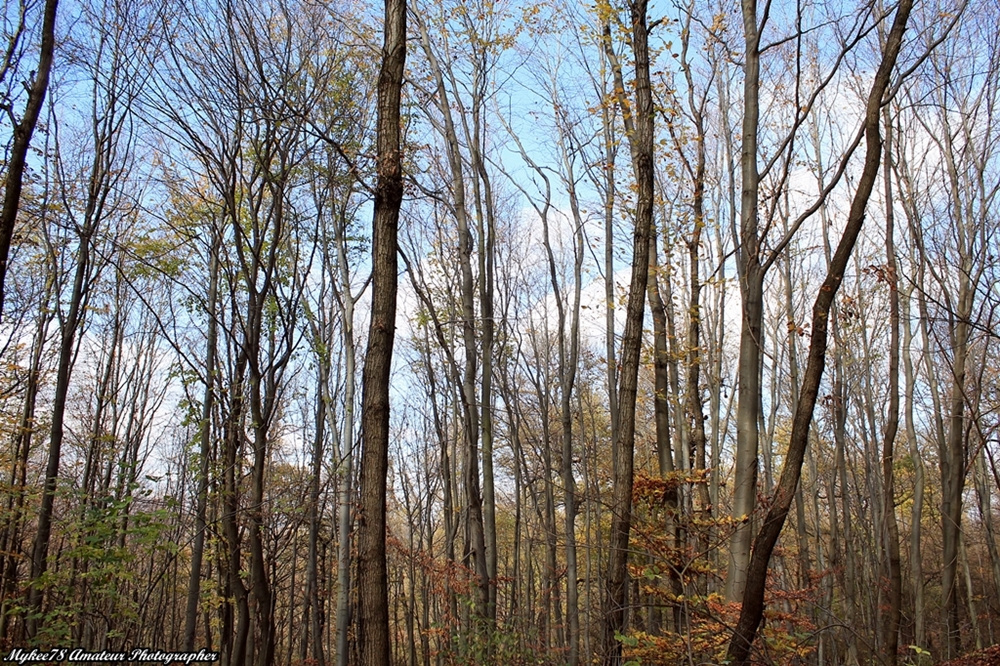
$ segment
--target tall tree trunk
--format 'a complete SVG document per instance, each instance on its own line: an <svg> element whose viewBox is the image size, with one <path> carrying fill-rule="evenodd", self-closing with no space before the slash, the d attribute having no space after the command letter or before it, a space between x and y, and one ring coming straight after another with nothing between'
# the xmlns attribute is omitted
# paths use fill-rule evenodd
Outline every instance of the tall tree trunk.
<svg viewBox="0 0 1000 666"><path fill-rule="evenodd" d="M883 435L882 467L884 502L883 506L885 570L888 580L888 611L884 617L883 640L883 652L890 666L896 666L900 623L902 581L900 557L899 532L895 512L894 443L898 431L899 413L899 369L900 343L899 339L900 309L894 239L894 215L891 183L893 146L893 137L888 106L884 112L886 133L885 158L883 168L886 208L886 266L885 277L890 293L889 399Z"/></svg>
<svg viewBox="0 0 1000 666"><path fill-rule="evenodd" d="M35 538L32 551L30 581L27 597L27 616L25 626L28 638L34 639L38 631L44 592L44 575L48 568L48 554L56 489L64 434L66 409L71 375L76 353L76 337L86 310L86 302L91 280L91 258L95 216L100 214L93 208L97 206L96 199L92 198L88 205L87 220L80 236L76 259L77 264L69 300L69 309L66 316L60 323L60 344L50 430L50 437L42 499L39 511ZM92 176L92 191L99 187L97 180L100 176L95 172Z"/></svg>
<svg viewBox="0 0 1000 666"><path fill-rule="evenodd" d="M397 234L403 191L400 143L400 119L401 91L406 52L406 0L386 0L384 8L384 39L377 93L377 178L373 219L372 252L372 292L371 319L362 383L362 433L360 518L357 529L358 585L358 635L361 666L384 666L391 663L386 550L386 512L389 434L389 383L395 328L397 282Z"/></svg>
<svg viewBox="0 0 1000 666"><path fill-rule="evenodd" d="M668 397L671 393L669 372L667 340L667 320L664 302L659 289L659 277L656 225L651 226L651 237L649 245L649 275L647 283L647 298L652 316L654 343L653 351L654 379L654 421L658 471L663 480L679 466L683 468L685 461L675 460L670 427L670 405ZM684 549L683 534L678 523L679 511L679 495L674 484L670 483L665 497L666 531L673 536L676 549ZM680 579L675 568L671 566L667 573L672 594L679 595L683 592ZM674 631L680 631L680 607L675 605L672 618Z"/></svg>
<svg viewBox="0 0 1000 666"><path fill-rule="evenodd" d="M741 0L744 34L744 78L743 119L741 137L741 175L740 236L738 240L737 265L742 301L742 311L738 369L737 435L732 516L736 525L730 540L730 558L725 595L731 602L743 599L750 556L755 503L757 490L760 400L760 376L762 337L764 268L760 265L760 248L758 206L759 172L757 160L760 70L759 35L756 0Z"/></svg>
<svg viewBox="0 0 1000 666"><path fill-rule="evenodd" d="M272 666L274 662L275 640L274 608L272 584L266 564L263 544L265 479L267 468L269 445L270 415L274 412L269 406L265 407L262 393L266 391L269 398L275 395L276 387L272 385L265 387L261 385L270 382L259 376L251 363L250 392L251 417L253 421L253 464L251 474L251 495L248 513L249 520L248 539L250 550L250 587L255 603L254 615L255 627L254 637L256 666Z"/></svg>
<svg viewBox="0 0 1000 666"><path fill-rule="evenodd" d="M205 387L201 414L198 489L196 498L195 529L185 618L184 641L184 651L193 652L195 645L205 538L207 526L206 518L209 476L209 462L211 451L211 441L218 330L217 311L219 272L219 237L213 227L211 245L209 249L209 286L207 308L208 323L206 344Z"/></svg>
<svg viewBox="0 0 1000 666"><path fill-rule="evenodd" d="M309 482L308 516L309 524L306 576L306 594L303 603L303 634L312 640L303 640L301 656L303 660L310 651L317 666L325 666L322 632L324 611L319 588L319 571L320 565L319 538L322 508L320 504L322 470L325 450L326 424L328 407L327 390L329 379L328 359L321 359L318 370L318 384L310 477ZM291 654L291 640L287 651Z"/></svg>
<svg viewBox="0 0 1000 666"><path fill-rule="evenodd" d="M576 535L577 498L573 464L574 460L572 398L574 390L579 354L579 319L582 284L583 244L583 223L576 191L576 181L567 141L569 137L560 123L558 143L563 167L563 179L569 195L573 222L575 229L573 240L573 298L568 304L566 294L557 277L557 267L550 239L547 216L542 215L544 240L549 267L550 282L557 308L558 347L560 392L561 472L564 500L564 528L567 588L566 602L567 642L569 650L567 660L568 666L576 666L579 658L580 637L578 569ZM571 307L569 327L567 332L567 307ZM555 109L557 115L561 112Z"/></svg>
<svg viewBox="0 0 1000 666"><path fill-rule="evenodd" d="M910 287L902 304L903 345L904 397L905 430L909 453L914 469L914 487L911 511L909 548L910 574L913 597L914 644L926 649L926 637L924 627L924 579L921 541L925 480L925 471L921 454L919 449L914 416L914 398L916 382L912 359L912 331L910 327L910 303L912 291Z"/></svg>
<svg viewBox="0 0 1000 666"><path fill-rule="evenodd" d="M338 301L341 309L341 322L344 359L344 408L338 446L334 447L339 469L338 506L338 527L336 620L336 666L347 666L349 658L351 531L353 508L355 413L356 377L356 358L354 329L355 297L352 292L348 256L347 220L342 216L336 229L337 258L341 291ZM324 387L326 401L332 401L329 385Z"/></svg>
<svg viewBox="0 0 1000 666"><path fill-rule="evenodd" d="M794 307L791 262L791 257L786 255L783 263L785 290L785 305L787 320L787 344L789 360L789 378L791 393L791 404L797 404L799 396L798 392L800 384L797 341L799 328ZM799 568L799 574L797 583L800 588L809 587L808 574L810 563L802 483L796 491L795 502L797 525ZM785 230L787 234L787 215L784 215Z"/></svg>
<svg viewBox="0 0 1000 666"><path fill-rule="evenodd" d="M230 396L224 436L223 466L222 523L225 548L225 571L226 575L228 622L224 622L222 641L228 666L240 666L246 663L247 639L250 627L250 615L248 593L241 574L242 569L241 542L237 517L240 502L238 480L242 475L242 457L240 453L243 437L243 389L247 358L245 351L240 350L228 390ZM234 611L228 601L230 594L235 597L236 607ZM235 627L233 622L235 613Z"/></svg>
<svg viewBox="0 0 1000 666"><path fill-rule="evenodd" d="M976 232L972 227L973 221L968 219L966 205L960 194L958 166L955 161L957 147L953 145L951 131L946 122L943 141L945 164L950 184L958 258L958 292L953 299L946 293L946 299L955 306L948 314L949 343L952 351L951 366L951 390L945 448L941 453L942 497L941 513L943 549L942 587L947 638L946 643L946 658L958 658L961 653L959 581L959 571L962 507L966 470L967 447L966 408L966 377L971 329L971 317L976 294L976 285L973 280L973 262L972 249Z"/></svg>
<svg viewBox="0 0 1000 666"><path fill-rule="evenodd" d="M605 49L614 71L616 94L626 128L637 190L633 240L632 273L629 290L621 357L622 363L618 396L618 430L613 442L614 473L611 506L610 558L607 576L602 633L604 663L613 666L622 662L622 645L618 638L626 629L627 564L631 521L637 384L648 270L649 248L653 219L654 191L653 156L653 106L651 89L646 0L634 0L628 4L631 20L631 40L635 71L635 108L627 100L621 67L617 65L611 42L610 24L604 23Z"/></svg>
<svg viewBox="0 0 1000 666"><path fill-rule="evenodd" d="M486 84L486 76L482 69L482 62L476 61L476 95L472 102L473 133L469 142L472 166L475 176L473 182L477 211L479 289L481 316L481 341L482 369L480 398L481 408L484 544L485 570L488 584L486 610L486 619L489 624L495 624L497 613L497 558L496 507L493 463L494 437L493 406L493 364L495 331L494 308L496 213L491 180L483 156L485 139L481 118L482 101L481 94Z"/></svg>
<svg viewBox="0 0 1000 666"><path fill-rule="evenodd" d="M668 126L690 181L691 193L692 227L687 242L689 273L688 326L686 346L686 371L685 410L687 414L689 443L697 470L706 470L708 457L704 407L701 389L701 376L703 361L702 337L703 327L701 263L702 239L705 226L705 191L707 167L705 113L708 91L704 90L700 101L696 99L697 88L689 61L691 27L693 4L684 14L680 60L687 87L687 106L694 128L694 161L689 159L683 149L683 143L672 127ZM708 484L702 482L698 487L702 513L711 514L713 509Z"/></svg>
<svg viewBox="0 0 1000 666"><path fill-rule="evenodd" d="M941 463L942 481L942 524L943 558L942 585L946 630L946 658L957 658L961 652L961 642L959 616L960 602L958 591L959 540L961 531L962 503L965 475L965 377L968 352L969 321L959 313L953 323L952 340L954 345L954 355L952 363L952 393L949 408L947 447ZM961 294L960 299L969 299L971 306L971 294Z"/></svg>
<svg viewBox="0 0 1000 666"><path fill-rule="evenodd" d="M447 144L447 155L454 215L457 222L462 334L464 353L464 368L461 374L461 384L465 453L463 457L467 513L464 560L472 562L472 568L477 577L477 595L476 612L480 617L487 618L490 595L490 578L487 565L482 493L480 489L479 460L480 411L476 387L478 351L476 338L475 283L472 268L473 240L470 225L462 156L459 138L452 112L452 102L444 77L446 64L442 65L432 49L426 25L421 20L419 24L422 42L436 85L437 105L443 119L443 137Z"/></svg>
<svg viewBox="0 0 1000 666"><path fill-rule="evenodd" d="M763 615L766 576L772 554L791 505L799 480L815 404L825 364L828 325L831 308L864 221L867 204L874 186L881 160L882 143L879 130L881 105L902 43L902 39L912 6L912 0L901 0L867 101L864 128L866 140L866 152L863 170L851 206L845 230L814 304L810 348L799 401L796 407L786 460L767 515L754 543L739 620L728 649L727 660L741 666L749 662L751 646Z"/></svg>
<svg viewBox="0 0 1000 666"><path fill-rule="evenodd" d="M615 245L614 236L616 197L615 174L616 157L618 140L615 134L611 104L603 104L601 108L602 126L602 137L604 145L604 193L603 202L604 224L604 242L605 352L605 359L609 417L611 424L611 440L617 439L619 428L618 389L618 363L616 357L616 286L614 256ZM606 54L602 52L601 67L605 69L607 59ZM612 94L602 91L602 98L606 97L610 98Z"/></svg>

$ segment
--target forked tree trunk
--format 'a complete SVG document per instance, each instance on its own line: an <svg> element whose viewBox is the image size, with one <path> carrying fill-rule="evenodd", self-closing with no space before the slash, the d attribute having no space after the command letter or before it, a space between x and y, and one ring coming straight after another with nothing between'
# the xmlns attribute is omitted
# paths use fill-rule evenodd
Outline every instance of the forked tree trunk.
<svg viewBox="0 0 1000 666"><path fill-rule="evenodd" d="M749 662L751 645L763 616L765 584L771 556L790 508L799 480L816 400L825 364L828 325L831 308L864 221L867 204L874 186L881 160L882 145L879 128L881 103L888 87L912 6L912 0L901 0L867 102L864 128L866 140L866 152L864 165L851 206L844 233L836 250L814 304L810 347L799 400L796 406L787 454L779 483L775 490L770 508L755 541L747 573L746 587L739 620L728 649L727 658L731 664L743 665Z"/></svg>
<svg viewBox="0 0 1000 666"><path fill-rule="evenodd" d="M464 163L458 132L452 111L453 100L445 83L445 73L451 74L448 62L442 63L433 51L426 24L419 22L421 39L436 86L437 106L443 120L441 132L445 140L452 196L454 200L453 210L458 231L458 260L460 272L461 326L464 354L464 367L461 373L461 387L464 441L466 449L463 472L467 504L466 536L463 557L472 561L472 569L476 572L478 597L475 608L478 616L483 619L490 615L490 573L487 565L486 536L479 468L480 400L476 390L478 347L476 338L475 281L472 269L473 241L466 194ZM474 146L469 149L476 154L479 149ZM492 449L492 438L486 447ZM484 411L489 407L484 403ZM492 471L492 459L489 464Z"/></svg>

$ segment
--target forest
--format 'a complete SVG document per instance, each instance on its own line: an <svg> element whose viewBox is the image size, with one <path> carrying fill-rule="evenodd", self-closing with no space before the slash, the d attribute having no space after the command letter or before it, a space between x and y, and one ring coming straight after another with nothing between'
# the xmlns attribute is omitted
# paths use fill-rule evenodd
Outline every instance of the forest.
<svg viewBox="0 0 1000 666"><path fill-rule="evenodd" d="M1000 5L964 0L383 0L5 0L0 72L0 660L24 663L218 663L224 666L680 665L739 664L931 666L1000 644L1000 268Z"/></svg>

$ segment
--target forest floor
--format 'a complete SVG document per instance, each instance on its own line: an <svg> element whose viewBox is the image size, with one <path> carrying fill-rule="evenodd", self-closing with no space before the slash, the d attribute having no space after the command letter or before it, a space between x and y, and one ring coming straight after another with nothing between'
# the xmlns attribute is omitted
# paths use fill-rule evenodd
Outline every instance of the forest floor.
<svg viewBox="0 0 1000 666"><path fill-rule="evenodd" d="M1000 645L996 645L947 662L943 662L938 666L1000 666Z"/></svg>

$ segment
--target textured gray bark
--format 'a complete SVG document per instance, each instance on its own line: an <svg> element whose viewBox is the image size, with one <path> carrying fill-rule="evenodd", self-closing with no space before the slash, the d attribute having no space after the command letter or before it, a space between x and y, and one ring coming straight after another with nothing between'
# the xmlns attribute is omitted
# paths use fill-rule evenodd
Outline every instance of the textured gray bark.
<svg viewBox="0 0 1000 666"><path fill-rule="evenodd" d="M760 245L758 211L759 176L757 158L758 146L760 62L756 0L741 0L744 34L744 79L740 166L741 172L740 234L737 267L742 299L742 312L738 369L737 435L732 516L737 523L730 541L730 560L726 586L726 597L733 602L743 598L749 561L757 486L759 437L758 422L760 411L760 369L762 349L763 295L764 268L760 264Z"/></svg>

